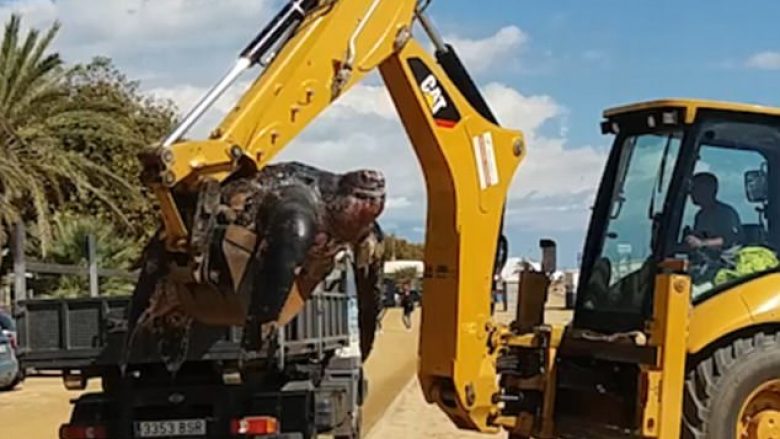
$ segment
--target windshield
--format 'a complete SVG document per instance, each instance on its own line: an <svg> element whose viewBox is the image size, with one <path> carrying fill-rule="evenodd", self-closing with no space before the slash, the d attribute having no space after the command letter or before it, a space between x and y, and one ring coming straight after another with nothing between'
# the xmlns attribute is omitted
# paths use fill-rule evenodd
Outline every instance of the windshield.
<svg viewBox="0 0 780 439"><path fill-rule="evenodd" d="M670 182L680 150L682 130L625 136L620 145L621 151L613 178L604 181L614 181L605 228L597 256L583 287L581 306L588 310L638 313L642 311L643 300L650 295L645 290L653 285L648 276L652 276L653 232L659 221Z"/></svg>

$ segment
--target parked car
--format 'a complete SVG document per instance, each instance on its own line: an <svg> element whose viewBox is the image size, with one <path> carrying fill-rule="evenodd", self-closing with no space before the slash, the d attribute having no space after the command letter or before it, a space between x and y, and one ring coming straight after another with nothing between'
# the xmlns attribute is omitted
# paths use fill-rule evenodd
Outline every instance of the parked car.
<svg viewBox="0 0 780 439"><path fill-rule="evenodd" d="M13 348L15 353L18 345L17 341L18 341L15 321L9 312L1 308L0 309L0 332L8 337Z"/></svg>
<svg viewBox="0 0 780 439"><path fill-rule="evenodd" d="M4 309L0 309L0 334L5 336L9 343L15 358L18 351L18 341L17 330L15 321L10 313ZM17 377L14 386L23 381L25 377L25 371L20 367L18 367ZM2 380L0 380L0 388L2 388Z"/></svg>
<svg viewBox="0 0 780 439"><path fill-rule="evenodd" d="M21 380L21 376L18 361L16 357L15 350L11 344L10 338L0 331L0 391L5 391L10 390L17 386Z"/></svg>

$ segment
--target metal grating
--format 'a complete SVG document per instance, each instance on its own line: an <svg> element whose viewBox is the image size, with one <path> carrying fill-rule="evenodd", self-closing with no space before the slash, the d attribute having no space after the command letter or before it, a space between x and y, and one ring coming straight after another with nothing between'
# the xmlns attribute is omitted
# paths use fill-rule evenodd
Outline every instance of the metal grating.
<svg viewBox="0 0 780 439"><path fill-rule="evenodd" d="M67 348L71 349L94 348L98 347L98 335L100 332L100 327L101 315L100 308L78 304L72 304L67 311L68 313L67 325L68 323L68 343Z"/></svg>

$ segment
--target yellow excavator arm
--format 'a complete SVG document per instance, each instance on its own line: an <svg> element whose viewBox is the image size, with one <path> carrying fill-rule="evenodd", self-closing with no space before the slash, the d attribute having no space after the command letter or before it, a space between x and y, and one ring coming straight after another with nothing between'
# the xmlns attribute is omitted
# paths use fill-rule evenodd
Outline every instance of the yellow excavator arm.
<svg viewBox="0 0 780 439"><path fill-rule="evenodd" d="M199 228L193 200L204 182L223 182L227 177L253 171L269 163L311 120L376 68L380 72L420 162L426 182L428 205L419 361L419 377L427 400L440 406L460 428L495 432L497 382L495 348L490 346L495 329L490 318L491 285L506 196L515 172L525 155L523 133L500 127L450 46L440 41L417 0L296 0L287 4L244 51L234 67L203 99L161 145L143 156L145 182L158 197L163 223L163 235L169 250L186 254L198 253L193 232ZM262 69L260 75L207 141L184 141L182 137L202 114L242 72L258 64ZM416 21L432 37L437 57L431 56L411 34Z"/></svg>

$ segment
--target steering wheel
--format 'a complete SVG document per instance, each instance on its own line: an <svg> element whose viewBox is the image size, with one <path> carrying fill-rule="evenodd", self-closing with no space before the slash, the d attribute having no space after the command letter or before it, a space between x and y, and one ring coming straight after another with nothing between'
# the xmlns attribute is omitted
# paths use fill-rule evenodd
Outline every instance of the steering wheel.
<svg viewBox="0 0 780 439"><path fill-rule="evenodd" d="M678 243L679 249L688 255L690 273L692 282L696 284L709 280L709 276L707 276L707 271L713 267L719 265L720 261L718 257L714 256L703 247L695 248L690 247L685 241ZM695 235L690 226L686 226L683 230L683 237Z"/></svg>

